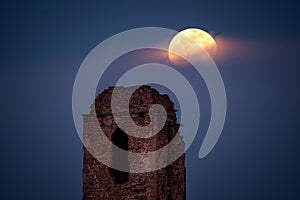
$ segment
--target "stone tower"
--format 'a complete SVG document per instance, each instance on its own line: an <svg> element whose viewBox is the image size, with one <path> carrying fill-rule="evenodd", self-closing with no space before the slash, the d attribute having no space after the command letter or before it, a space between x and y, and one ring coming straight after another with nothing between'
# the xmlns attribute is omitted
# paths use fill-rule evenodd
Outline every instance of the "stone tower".
<svg viewBox="0 0 300 200"><path fill-rule="evenodd" d="M185 159L184 154L171 164L158 170L144 173L131 173L115 170L101 163L84 147L83 180L83 200L124 200L128 199L149 200L184 200L186 196L185 183ZM120 129L117 125L112 115L111 104L111 98L114 87L110 87L97 96L90 113L84 116L84 138L85 142L96 142L101 145L104 140L100 138L95 138L91 139L90 135L95 134L97 131L94 124L98 123L106 136L109 140L120 148L133 152L140 153L154 151L167 145L175 136L179 128L176 117L176 111L172 102L167 95L161 95L154 89L148 86L140 86L133 94L130 99L129 106L130 115L133 121L139 126L146 126L151 120L148 115L151 104L159 104L165 107L167 115L167 119L161 131L155 135L148 138L139 138L131 136ZM109 158L113 167L115 161L113 149L99 150L109 152ZM176 145L179 148L185 148L181 135ZM121 159L126 162L127 158L125 154ZM100 156L105 152L97 152ZM130 169L129 163L127 168Z"/></svg>

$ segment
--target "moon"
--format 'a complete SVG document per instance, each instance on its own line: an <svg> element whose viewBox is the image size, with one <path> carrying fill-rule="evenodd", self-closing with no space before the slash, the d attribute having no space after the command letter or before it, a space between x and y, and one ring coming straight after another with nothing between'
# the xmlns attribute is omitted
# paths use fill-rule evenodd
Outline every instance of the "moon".
<svg viewBox="0 0 300 200"><path fill-rule="evenodd" d="M203 50L199 52L199 48L198 45L202 47L209 55L213 57L215 55L217 46L215 41L213 37L208 33L203 30L196 28L189 28L180 32L173 37L169 45L169 59L173 64L181 66L182 65L186 65L187 63L186 61L182 59L183 58L177 55L183 55L195 56L200 59L197 60L203 61L203 59L207 59L208 57Z"/></svg>

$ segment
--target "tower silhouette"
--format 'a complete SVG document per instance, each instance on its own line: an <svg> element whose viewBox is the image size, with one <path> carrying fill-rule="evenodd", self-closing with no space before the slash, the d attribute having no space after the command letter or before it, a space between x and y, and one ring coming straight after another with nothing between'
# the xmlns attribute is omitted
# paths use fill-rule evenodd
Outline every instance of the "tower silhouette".
<svg viewBox="0 0 300 200"><path fill-rule="evenodd" d="M103 149L97 150L96 154L101 157L105 153L109 152L109 156L101 159L106 159L111 163L110 168L99 161L90 153L86 147L83 147L84 151L83 176L83 200L123 200L130 199L151 200L155 199L160 200L183 200L186 198L185 167L185 154L181 155L176 161L165 167L154 171L143 173L130 173L131 166L135 163L129 163L127 152L117 156L114 148ZM107 137L111 142L123 150L138 153L142 153L154 151L163 147L169 143L175 136L179 128L176 117L176 111L173 103L167 95L162 95L154 89L148 86L140 86L131 96L129 104L129 110L132 120L139 126L145 126L149 124L151 120L149 116L149 108L154 104L159 104L165 107L167 115L167 119L162 129L155 135L148 138L138 138L124 132L117 124L112 114L111 105L111 98L114 87L110 87L97 96L89 114L84 115L84 129L83 135L85 143L103 145L104 140L100 137ZM176 148L185 148L181 135L176 144ZM128 172L120 171L113 168L121 164L126 167ZM146 168L150 161L144 160L142 165L137 167ZM103 130L105 136L98 136L98 131L97 126ZM154 162L160 162L161 157L159 155ZM127 89L122 87L124 92L125 94ZM122 100L122 94L118 97ZM169 154L172 155L172 150L170 150Z"/></svg>

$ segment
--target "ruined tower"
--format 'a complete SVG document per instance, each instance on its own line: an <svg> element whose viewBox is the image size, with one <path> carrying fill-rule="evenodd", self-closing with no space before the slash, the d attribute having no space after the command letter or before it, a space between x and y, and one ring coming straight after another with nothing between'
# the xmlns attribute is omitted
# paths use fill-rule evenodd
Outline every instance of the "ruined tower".
<svg viewBox="0 0 300 200"><path fill-rule="evenodd" d="M100 162L84 147L83 182L83 200L124 200L129 199L152 200L184 200L186 196L185 183L185 154L181 155L178 159L167 166L154 171L143 173L134 173L119 171L109 167ZM176 111L172 102L167 95L162 95L154 89L148 86L140 86L133 94L130 99L129 106L130 115L133 121L139 126L146 126L151 120L149 117L149 108L154 104L160 104L166 109L167 119L162 129L157 134L147 138L139 138L131 136L118 127L112 114L111 105L111 98L114 87L110 87L97 96L95 100L94 105L89 114L84 115L84 138L85 142L90 143L97 142L100 146L104 142L103 138L99 137L96 132L99 131L95 127L98 122L105 135L112 143L127 151L139 153L154 151L163 147L169 143L175 136L179 128L176 117ZM107 158L114 166L115 160L113 148L106 149L98 150L96 154L100 156L108 152L110 156ZM175 146L179 148L184 148L184 144L180 136ZM123 162L128 163L128 170L132 167L127 161L125 153L122 158ZM92 139L89 136L94 134L98 137ZM156 162L159 162L160 157L156 157ZM171 150L168 154L173 155ZM126 94L126 87L124 91Z"/></svg>

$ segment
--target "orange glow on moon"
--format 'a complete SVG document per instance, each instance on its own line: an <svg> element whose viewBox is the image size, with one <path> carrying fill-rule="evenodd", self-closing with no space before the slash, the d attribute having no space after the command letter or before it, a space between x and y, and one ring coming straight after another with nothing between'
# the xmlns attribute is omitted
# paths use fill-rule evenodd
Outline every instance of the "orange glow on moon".
<svg viewBox="0 0 300 200"><path fill-rule="evenodd" d="M203 55L204 53L203 51L199 51L199 49L198 45L200 46L207 51L209 55L213 57L215 54L217 46L215 41L213 37L208 33L200 29L194 28L190 28L182 31L175 35L171 41L169 45L169 60L174 64L178 65L182 65L186 64L186 61L185 61L180 57L175 54L177 54L185 56L185 55L194 56L198 56L196 57L200 59L198 60L204 60L202 59L207 58L207 55Z"/></svg>

